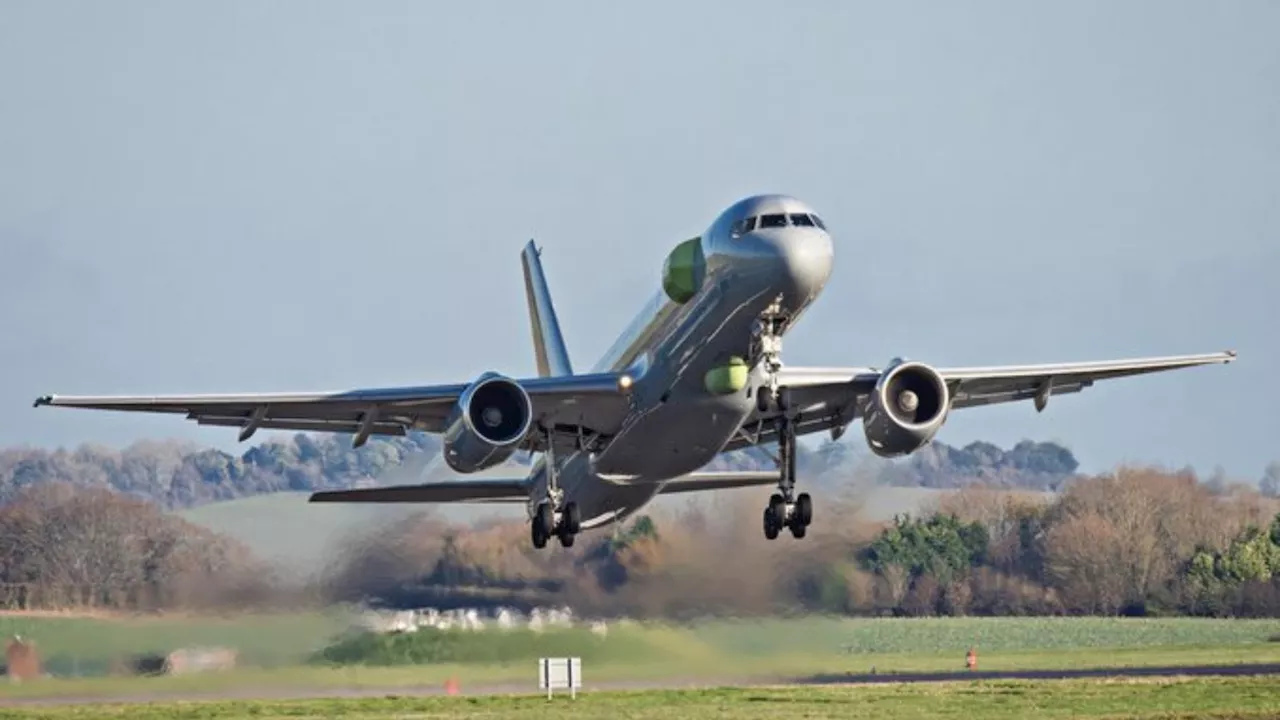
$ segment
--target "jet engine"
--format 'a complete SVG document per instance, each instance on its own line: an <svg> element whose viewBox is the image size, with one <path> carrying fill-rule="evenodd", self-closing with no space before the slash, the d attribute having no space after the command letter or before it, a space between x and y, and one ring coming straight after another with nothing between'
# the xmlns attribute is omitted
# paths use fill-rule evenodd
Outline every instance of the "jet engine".
<svg viewBox="0 0 1280 720"><path fill-rule="evenodd" d="M444 459L455 472L474 473L499 464L511 457L530 430L533 414L532 402L526 392L515 380L490 372L482 375L462 393L448 418L442 439Z"/></svg>
<svg viewBox="0 0 1280 720"><path fill-rule="evenodd" d="M879 456L889 458L908 454L928 443L943 425L950 407L951 400L948 387L941 375L926 364L895 359L879 378L863 414L864 431L869 447Z"/></svg>

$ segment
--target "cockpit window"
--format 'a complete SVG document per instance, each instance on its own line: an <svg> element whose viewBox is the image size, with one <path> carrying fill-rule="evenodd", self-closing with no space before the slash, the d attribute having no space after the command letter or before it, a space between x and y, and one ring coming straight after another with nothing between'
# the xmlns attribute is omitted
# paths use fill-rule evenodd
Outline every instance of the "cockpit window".
<svg viewBox="0 0 1280 720"><path fill-rule="evenodd" d="M801 226L812 227L815 223L808 214L798 213L800 214L791 214L790 217L791 224L795 226Z"/></svg>
<svg viewBox="0 0 1280 720"><path fill-rule="evenodd" d="M760 217L760 228L767 228L785 227L787 223L786 215L782 214L767 214Z"/></svg>
<svg viewBox="0 0 1280 720"><path fill-rule="evenodd" d="M738 221L732 226L731 233L733 237L740 237L752 231L755 225L756 217L749 217Z"/></svg>
<svg viewBox="0 0 1280 720"><path fill-rule="evenodd" d="M809 216L812 220L815 225L825 231L827 228L823 221L815 214Z"/></svg>

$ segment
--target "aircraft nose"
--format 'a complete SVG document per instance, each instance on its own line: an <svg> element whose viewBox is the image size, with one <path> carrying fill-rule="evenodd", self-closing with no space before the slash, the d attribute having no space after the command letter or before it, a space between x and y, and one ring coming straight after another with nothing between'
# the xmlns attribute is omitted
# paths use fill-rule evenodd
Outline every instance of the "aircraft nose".
<svg viewBox="0 0 1280 720"><path fill-rule="evenodd" d="M832 271L833 249L831 238L827 233L808 230L791 230L773 240L779 270L783 275L784 282L789 285L797 300L811 299L822 290Z"/></svg>

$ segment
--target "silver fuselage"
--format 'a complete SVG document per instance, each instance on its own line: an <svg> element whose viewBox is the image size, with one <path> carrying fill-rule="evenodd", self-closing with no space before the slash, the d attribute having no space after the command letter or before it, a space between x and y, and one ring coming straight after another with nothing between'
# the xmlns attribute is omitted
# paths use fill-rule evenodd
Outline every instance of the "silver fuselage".
<svg viewBox="0 0 1280 720"><path fill-rule="evenodd" d="M814 213L807 205L789 196L770 195L748 198L727 209L700 237L706 263L706 278L696 296L682 304L671 301L660 288L592 370L625 371L634 378L633 407L622 428L600 453L575 452L555 459L559 469L558 480L566 501L577 502L584 529L623 519L645 505L660 491L663 482L700 469L716 457L755 408L756 389L765 379L757 363L744 390L724 395L709 394L704 385L705 372L726 364L731 356L748 357L754 327L763 313L779 309L790 317L788 329L821 292L832 272L833 242L825 228L810 227L759 228L738 236L732 229L740 219L772 213ZM546 489L546 455L534 465L530 513Z"/></svg>

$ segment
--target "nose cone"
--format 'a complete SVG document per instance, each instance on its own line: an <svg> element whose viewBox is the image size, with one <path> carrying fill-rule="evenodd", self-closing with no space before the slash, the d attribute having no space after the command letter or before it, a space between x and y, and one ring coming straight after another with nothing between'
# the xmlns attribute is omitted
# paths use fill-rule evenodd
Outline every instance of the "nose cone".
<svg viewBox="0 0 1280 720"><path fill-rule="evenodd" d="M773 251L776 267L781 276L779 280L791 298L800 302L812 300L824 287L831 274L833 262L833 247L831 238L827 233L815 230L791 228L768 239Z"/></svg>

